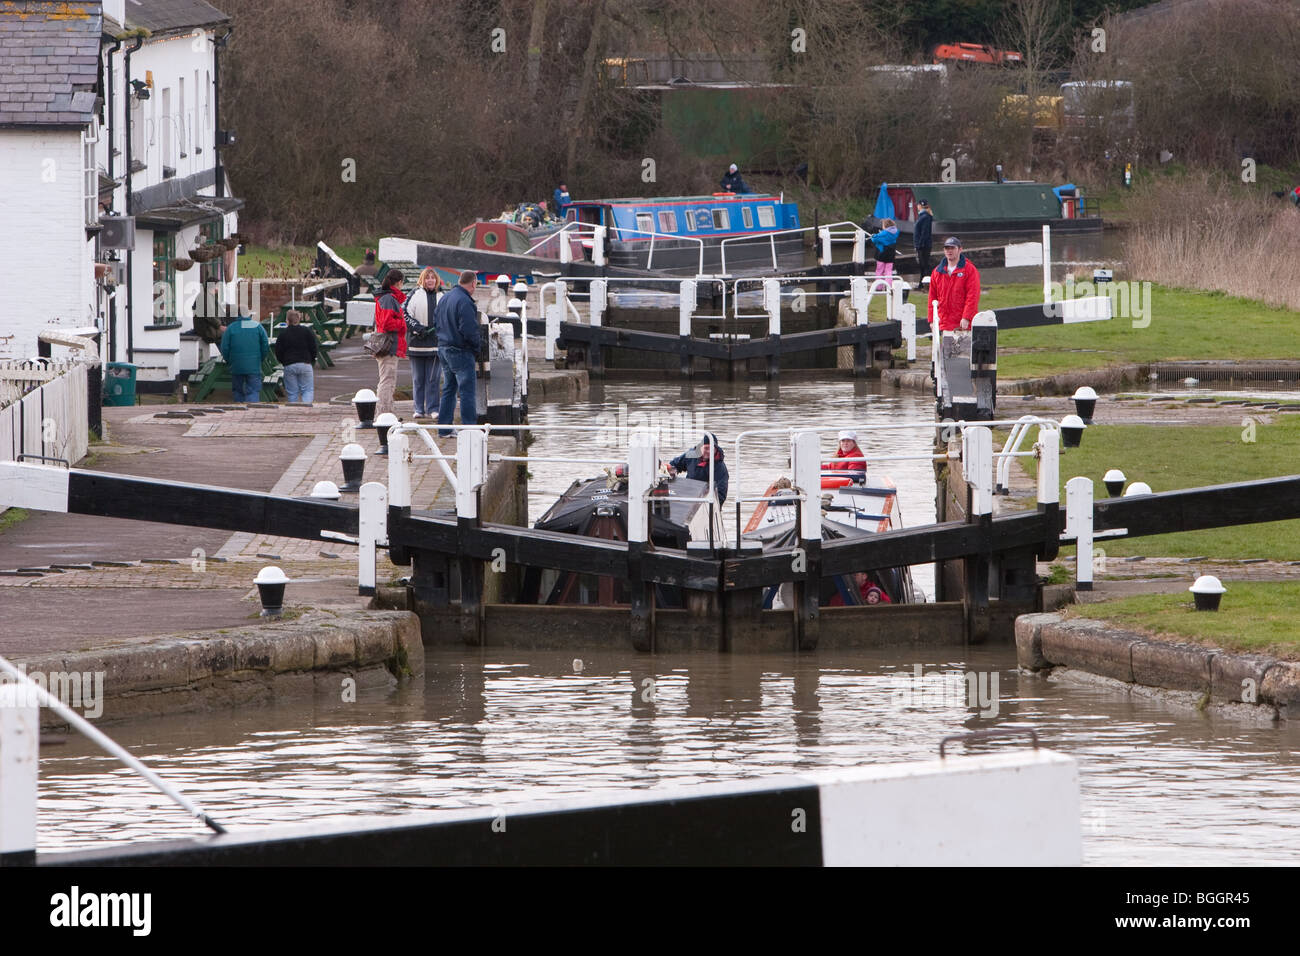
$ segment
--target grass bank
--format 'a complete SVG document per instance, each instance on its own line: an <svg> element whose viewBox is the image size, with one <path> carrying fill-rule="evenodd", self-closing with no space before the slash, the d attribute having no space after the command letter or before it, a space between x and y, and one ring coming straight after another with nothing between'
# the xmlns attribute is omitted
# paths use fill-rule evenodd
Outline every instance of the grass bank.
<svg viewBox="0 0 1300 956"><path fill-rule="evenodd" d="M316 250L314 246L299 246L283 244L269 245L248 245L239 261L240 277L249 279L270 278L299 278L305 276L315 263ZM366 248L375 249L378 244L378 239L366 239L339 245L327 242L338 255L355 267L362 263Z"/></svg>
<svg viewBox="0 0 1300 956"><path fill-rule="evenodd" d="M1129 481L1144 481L1156 492L1289 475L1300 472L1300 423L1294 415L1281 416L1275 425L1254 424L1243 409L1243 424L1228 426L1170 426L1106 425L1087 428L1081 447L1065 450L1061 460L1061 501L1065 501L1065 482L1078 475L1093 478L1096 497L1107 496L1101 478L1110 467L1122 470ZM1097 543L1110 556L1207 557L1213 559L1236 560L1255 558L1292 561L1300 559L1300 519L1128 539L1103 539ZM1037 474L1033 459L1020 458L1029 474Z"/></svg>
<svg viewBox="0 0 1300 956"><path fill-rule="evenodd" d="M1210 359L1272 359L1300 357L1300 310L1262 305L1259 301L1212 292L1183 289L1151 284L1149 302L1142 303L1149 320L1121 316L1107 321L1011 330L999 333L999 378L1008 379L1041 377L1074 370L1159 361ZM982 299L982 307L994 309L1042 302L1040 283L994 285Z"/></svg>
<svg viewBox="0 0 1300 956"><path fill-rule="evenodd" d="M1103 603L1071 606L1064 611L1067 617L1081 617L1100 620L1157 637L1209 644L1231 651L1261 653L1292 659L1300 658L1300 582L1229 582L1219 612L1196 612L1191 593L1137 595Z"/></svg>

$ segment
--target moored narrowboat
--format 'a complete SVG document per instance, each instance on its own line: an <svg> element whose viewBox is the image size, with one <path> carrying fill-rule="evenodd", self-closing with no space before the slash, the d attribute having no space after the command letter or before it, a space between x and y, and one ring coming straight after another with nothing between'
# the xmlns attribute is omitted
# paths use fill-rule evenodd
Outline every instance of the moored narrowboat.
<svg viewBox="0 0 1300 956"><path fill-rule="evenodd" d="M608 262L615 266L650 270L674 275L731 274L774 269L795 268L803 263L803 237L797 231L801 226L797 205L776 195L756 193L707 195L659 198L629 198L575 201L566 207L566 221L607 227ZM723 240L726 260L723 268Z"/></svg>

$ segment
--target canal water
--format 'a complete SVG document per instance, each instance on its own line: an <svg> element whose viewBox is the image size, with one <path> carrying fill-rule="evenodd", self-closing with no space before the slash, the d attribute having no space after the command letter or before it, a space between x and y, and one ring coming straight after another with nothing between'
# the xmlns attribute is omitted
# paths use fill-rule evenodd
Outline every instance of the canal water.
<svg viewBox="0 0 1300 956"><path fill-rule="evenodd" d="M1092 865L1256 865L1294 862L1300 854L1300 729L1253 725L1209 716L1098 686L1074 685L1018 674L1011 647L972 649L952 647L842 655L670 655L441 651L429 655L425 680L392 691L360 689L355 703L343 703L340 694L321 694L313 701L113 725L110 734L234 831L310 823L344 824L359 817L451 808L502 808L525 801L935 758L942 737L979 729L1032 723L1045 746L1073 756L1080 765L1085 863ZM38 846L45 851L201 834L184 812L76 737L66 744L46 749L41 764ZM1008 738L949 749L953 755L1028 744ZM971 706L967 673L983 674L987 692Z"/></svg>
<svg viewBox="0 0 1300 956"><path fill-rule="evenodd" d="M448 808L503 807L523 801L933 758L945 735L1031 723L1047 746L1076 757L1080 766L1085 860L1090 864L1251 864L1293 862L1300 856L1300 731L1215 717L1101 686L1068 684L1017 673L1013 648L951 646L818 655L649 655L440 650L429 654L424 678L397 689L358 687L355 702L345 702L342 685L323 687L314 700L109 725L110 734L234 831L313 822L337 824L368 816ZM735 436L745 429L815 424L855 425L867 454L929 453L929 432L882 432L880 423L928 419L933 409L925 396L841 381L700 385L688 390L670 382L605 386L583 401L535 408L535 424L601 424L604 435L544 431L531 451L538 456L590 458L621 455L620 429L642 424L660 427L666 448L676 452L696 442L703 427L718 431L732 459ZM201 834L185 813L76 736L43 751L37 844L46 851ZM890 462L909 524L934 520L934 485L928 461ZM731 487L757 495L785 465L785 439L745 444ZM535 518L576 474L594 473L595 466L534 463L530 509ZM971 745L971 751L1028 744L1006 739ZM917 574L918 583L932 594L932 575ZM970 697L967 673L976 674L976 699Z"/></svg>

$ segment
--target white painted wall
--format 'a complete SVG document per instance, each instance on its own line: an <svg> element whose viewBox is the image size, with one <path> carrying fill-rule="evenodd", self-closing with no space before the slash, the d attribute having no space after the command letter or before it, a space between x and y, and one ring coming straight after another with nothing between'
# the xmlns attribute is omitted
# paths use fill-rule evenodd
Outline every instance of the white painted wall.
<svg viewBox="0 0 1300 956"><path fill-rule="evenodd" d="M84 159L80 129L42 131L0 130L0 183L4 183L4 222L0 234L0 359L26 359L37 355L37 334L48 325L75 327L95 324L95 297L93 289L93 242L87 241L84 227L83 174Z"/></svg>

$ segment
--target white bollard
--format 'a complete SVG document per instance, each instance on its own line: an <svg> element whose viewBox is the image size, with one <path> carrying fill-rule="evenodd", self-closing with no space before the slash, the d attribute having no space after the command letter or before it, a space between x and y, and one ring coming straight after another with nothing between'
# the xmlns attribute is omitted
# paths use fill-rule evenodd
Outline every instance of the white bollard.
<svg viewBox="0 0 1300 956"><path fill-rule="evenodd" d="M408 433L401 431L391 432L388 438L388 488L389 500L394 507L407 508L411 507L411 480L410 475L411 453Z"/></svg>
<svg viewBox="0 0 1300 956"><path fill-rule="evenodd" d="M607 279L593 279L590 284L589 307L589 324L596 327L601 326L603 314L607 307Z"/></svg>
<svg viewBox="0 0 1300 956"><path fill-rule="evenodd" d="M487 450L485 433L476 429L461 429L457 434L457 462L456 505L458 518L474 519L478 517L478 501L477 490L484 482L487 471Z"/></svg>
<svg viewBox="0 0 1300 956"><path fill-rule="evenodd" d="M791 442L791 458L795 485L804 497L800 504L800 535L802 540L821 540L821 460L820 437L816 431L805 430L794 433Z"/></svg>
<svg viewBox="0 0 1300 956"><path fill-rule="evenodd" d="M1049 504L1059 504L1059 456L1060 434L1056 428L1040 426L1038 434L1038 473L1037 500L1040 505Z"/></svg>
<svg viewBox="0 0 1300 956"><path fill-rule="evenodd" d="M972 502L973 515L980 516L991 515L993 503L993 466L991 429L982 425L963 429L963 470L966 481L973 487Z"/></svg>
<svg viewBox="0 0 1300 956"><path fill-rule="evenodd" d="M818 231L821 241L821 255L819 264L823 266L830 266L832 259L832 245L830 228L827 226L821 226Z"/></svg>
<svg viewBox="0 0 1300 956"><path fill-rule="evenodd" d="M629 542L646 543L649 539L649 521L646 495L654 485L658 463L657 448L654 435L649 429L638 428L631 434L628 451L629 476L627 525Z"/></svg>
<svg viewBox="0 0 1300 956"><path fill-rule="evenodd" d="M388 489L380 482L369 482L362 485L359 496L358 539L358 594L374 595L376 586L376 547L387 544Z"/></svg>
<svg viewBox="0 0 1300 956"><path fill-rule="evenodd" d="M39 711L35 694L28 686L15 683L0 684L0 862L7 857L18 863L36 852L37 791L39 756Z"/></svg>
<svg viewBox="0 0 1300 956"><path fill-rule="evenodd" d="M769 318L769 335L781 335L781 290L779 280L772 278L763 279L763 296L764 308Z"/></svg>
<svg viewBox="0 0 1300 956"><path fill-rule="evenodd" d="M680 282L679 293L679 336L690 336L692 331L691 320L697 301L697 285L694 279L685 279Z"/></svg>
<svg viewBox="0 0 1300 956"><path fill-rule="evenodd" d="M1093 590L1093 546L1094 542L1093 499L1093 481L1086 477L1074 477L1066 483L1067 501L1066 536L1074 538L1076 545L1076 590Z"/></svg>
<svg viewBox="0 0 1300 956"><path fill-rule="evenodd" d="M607 227L599 225L594 227L593 233L592 260L594 265L600 267L606 265L605 250L605 239Z"/></svg>

